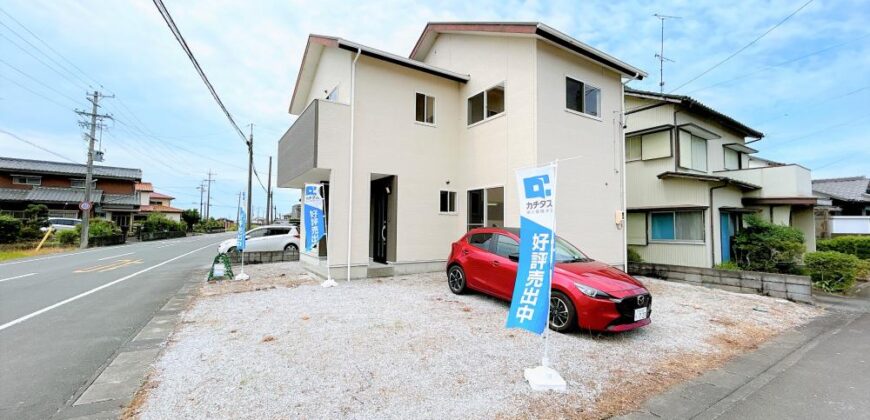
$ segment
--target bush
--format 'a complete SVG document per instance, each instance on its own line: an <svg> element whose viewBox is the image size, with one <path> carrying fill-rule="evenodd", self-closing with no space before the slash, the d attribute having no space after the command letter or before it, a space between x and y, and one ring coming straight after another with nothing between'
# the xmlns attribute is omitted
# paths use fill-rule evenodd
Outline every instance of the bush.
<svg viewBox="0 0 870 420"><path fill-rule="evenodd" d="M89 238L98 237L103 237L117 235L121 234L121 230L114 222L104 219L100 219L91 219L89 223L89 230L88 234ZM80 226L78 229L80 233Z"/></svg>
<svg viewBox="0 0 870 420"><path fill-rule="evenodd" d="M174 232L179 231L183 232L187 230L187 226L182 222L178 222L168 219L164 214L154 213L149 215L142 225L142 232L150 233L151 232Z"/></svg>
<svg viewBox="0 0 870 420"><path fill-rule="evenodd" d="M69 229L67 230L62 230L56 233L56 238L60 244L65 245L77 245L80 240L80 229ZM89 235L90 237L90 230Z"/></svg>
<svg viewBox="0 0 870 420"><path fill-rule="evenodd" d="M797 266L805 250L803 234L797 229L792 227L773 224L753 215L743 218L747 226L735 235L734 246L738 264L743 270L783 273L793 273L797 271Z"/></svg>
<svg viewBox="0 0 870 420"><path fill-rule="evenodd" d="M194 230L198 232L206 232L212 229L224 229L224 224L212 218L209 219L201 221L194 226Z"/></svg>
<svg viewBox="0 0 870 420"><path fill-rule="evenodd" d="M732 261L726 261L715 265L714 268L722 270L735 271L739 271L740 269L739 265L736 262Z"/></svg>
<svg viewBox="0 0 870 420"><path fill-rule="evenodd" d="M39 227L30 223L26 223L19 231L18 240L23 241L33 241L41 239L45 232L40 231Z"/></svg>
<svg viewBox="0 0 870 420"><path fill-rule="evenodd" d="M862 259L870 259L870 236L860 236L855 235L851 236L843 236L830 239L825 239L817 241L817 249L820 251L834 251L847 254L850 254Z"/></svg>
<svg viewBox="0 0 870 420"><path fill-rule="evenodd" d="M7 215L0 215L0 243L14 243L18 238L22 225L19 220Z"/></svg>
<svg viewBox="0 0 870 420"><path fill-rule="evenodd" d="M870 260L865 259L859 260L859 262L856 274L856 278L866 281L870 281Z"/></svg>
<svg viewBox="0 0 870 420"><path fill-rule="evenodd" d="M853 255L832 251L809 252L805 257L805 267L816 286L828 292L842 292L851 288L855 281L855 279L861 260Z"/></svg>
<svg viewBox="0 0 870 420"><path fill-rule="evenodd" d="M644 261L640 254L633 248L628 246L627 251L627 258L629 263L641 263Z"/></svg>

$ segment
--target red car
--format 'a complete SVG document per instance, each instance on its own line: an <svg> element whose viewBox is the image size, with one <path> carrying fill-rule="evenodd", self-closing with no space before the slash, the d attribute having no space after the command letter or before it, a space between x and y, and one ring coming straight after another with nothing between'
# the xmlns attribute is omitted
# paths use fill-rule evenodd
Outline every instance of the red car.
<svg viewBox="0 0 870 420"><path fill-rule="evenodd" d="M650 324L651 296L648 290L638 281L622 271L591 259L561 237L557 237L555 259L556 263L552 279L549 326L555 331L564 332L577 327L588 330L614 332L631 330ZM453 244L447 266L448 286L453 293L462 294L469 288L510 302L513 294L519 255L519 228L479 228L472 230Z"/></svg>

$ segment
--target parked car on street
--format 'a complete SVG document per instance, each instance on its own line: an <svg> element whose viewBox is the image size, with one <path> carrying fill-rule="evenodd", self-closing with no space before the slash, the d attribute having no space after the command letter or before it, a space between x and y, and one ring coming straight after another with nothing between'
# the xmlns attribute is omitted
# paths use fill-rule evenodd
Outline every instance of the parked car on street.
<svg viewBox="0 0 870 420"><path fill-rule="evenodd" d="M551 329L561 332L572 330L577 327L587 330L617 332L635 329L650 324L652 294L640 282L624 272L589 258L574 246L562 238L557 236L550 305L549 324ZM461 294L471 289L508 301L512 300L519 256L519 228L478 228L470 231L452 245L447 264L448 286L453 293Z"/></svg>
<svg viewBox="0 0 870 420"><path fill-rule="evenodd" d="M74 228L81 224L81 220L73 218L65 218L51 217L47 219L47 226L41 227L40 231L44 232L51 228L55 231L76 229Z"/></svg>
<svg viewBox="0 0 870 420"><path fill-rule="evenodd" d="M281 225L270 225L252 229L246 233L246 241L245 252L276 251L291 251L298 252L299 248L299 232L295 226ZM218 253L236 252L237 238L224 240L218 247Z"/></svg>

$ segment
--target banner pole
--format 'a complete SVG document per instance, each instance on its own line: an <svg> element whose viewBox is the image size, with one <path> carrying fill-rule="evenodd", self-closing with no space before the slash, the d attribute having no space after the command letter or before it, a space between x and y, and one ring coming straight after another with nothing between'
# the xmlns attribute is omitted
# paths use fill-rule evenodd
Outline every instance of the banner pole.
<svg viewBox="0 0 870 420"><path fill-rule="evenodd" d="M328 221L328 213L324 207L324 229L325 231L324 236L326 240L327 246L326 256L327 274L327 281L332 282L330 266L330 260L328 246L329 239L328 238L329 234ZM322 185L321 188L321 195L323 198L325 204L325 197L322 190Z"/></svg>
<svg viewBox="0 0 870 420"><path fill-rule="evenodd" d="M542 366L549 367L549 339L551 332L549 326L550 311L553 275L551 272L548 294L547 305L547 310L546 314L547 318L547 324L544 331L544 351L542 361ZM552 222L553 234L551 251L549 257L551 270L555 272L555 263L554 258L556 247L557 229L556 231L557 221L556 212L558 203L554 200L553 223ZM559 159L555 159L552 164L553 168L553 183L556 189L558 187L558 163Z"/></svg>

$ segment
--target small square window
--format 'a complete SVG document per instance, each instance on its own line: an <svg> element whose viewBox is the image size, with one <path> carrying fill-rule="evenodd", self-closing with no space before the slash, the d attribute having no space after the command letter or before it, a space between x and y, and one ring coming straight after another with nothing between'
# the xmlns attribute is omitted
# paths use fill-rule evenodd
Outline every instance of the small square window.
<svg viewBox="0 0 870 420"><path fill-rule="evenodd" d="M456 197L456 192L452 191L440 191L440 212L445 213L455 213Z"/></svg>
<svg viewBox="0 0 870 420"><path fill-rule="evenodd" d="M434 106L435 99L434 97L419 93L416 93L415 116L416 121L429 124L435 124L435 104Z"/></svg>
<svg viewBox="0 0 870 420"><path fill-rule="evenodd" d="M600 107L601 91L600 89L569 77L566 77L566 108L570 110L598 117L600 116Z"/></svg>

